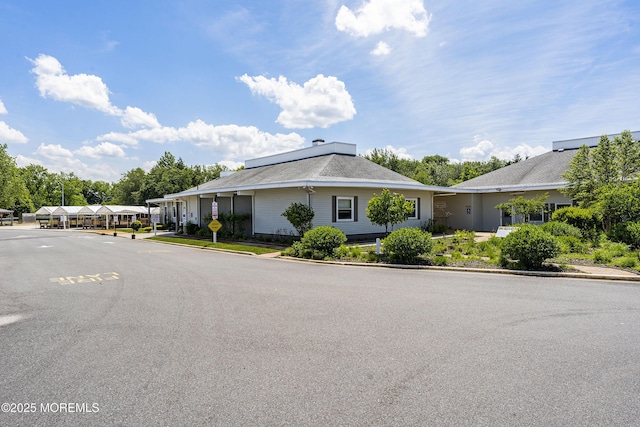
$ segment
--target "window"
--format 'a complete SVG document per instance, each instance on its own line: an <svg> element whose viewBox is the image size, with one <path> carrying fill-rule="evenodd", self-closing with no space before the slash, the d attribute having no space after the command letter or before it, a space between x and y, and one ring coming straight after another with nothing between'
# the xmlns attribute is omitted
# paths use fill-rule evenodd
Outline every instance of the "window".
<svg viewBox="0 0 640 427"><path fill-rule="evenodd" d="M418 198L406 198L405 200L408 202L412 203L413 207L413 213L411 213L408 217L408 219L420 219L420 199Z"/></svg>
<svg viewBox="0 0 640 427"><path fill-rule="evenodd" d="M353 218L353 198L341 197L337 197L337 221L351 221Z"/></svg>
<svg viewBox="0 0 640 427"><path fill-rule="evenodd" d="M358 221L357 210L357 197L332 196L332 205L333 209L332 218L332 222L352 221L354 222Z"/></svg>

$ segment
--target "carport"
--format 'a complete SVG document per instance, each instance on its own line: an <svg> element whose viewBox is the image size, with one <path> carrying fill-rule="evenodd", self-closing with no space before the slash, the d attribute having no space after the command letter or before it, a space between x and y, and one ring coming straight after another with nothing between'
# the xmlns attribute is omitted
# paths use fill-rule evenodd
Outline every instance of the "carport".
<svg viewBox="0 0 640 427"><path fill-rule="evenodd" d="M136 215L136 219L141 221L145 225L149 224L148 216L149 212L149 208L142 206L131 206L109 205L103 205L96 212L96 214L102 214L106 216L105 228L109 228L110 221L108 216L112 216L114 221L116 221L114 228L121 222L120 217L126 218L126 227L130 226L132 216Z"/></svg>
<svg viewBox="0 0 640 427"><path fill-rule="evenodd" d="M0 225L3 225L4 221L3 222L3 218L5 214L9 214L10 216L10 225L13 225L13 210L0 209Z"/></svg>
<svg viewBox="0 0 640 427"><path fill-rule="evenodd" d="M36 218L36 222L38 222L40 228L49 228L58 227L58 222L54 223L53 212L59 207L55 206L42 206L35 212Z"/></svg>
<svg viewBox="0 0 640 427"><path fill-rule="evenodd" d="M59 206L52 212L53 216L59 216L62 228L66 228L66 223L70 229L75 222L75 227L79 227L78 220L78 213L82 206ZM66 217L66 221L62 221L62 217Z"/></svg>

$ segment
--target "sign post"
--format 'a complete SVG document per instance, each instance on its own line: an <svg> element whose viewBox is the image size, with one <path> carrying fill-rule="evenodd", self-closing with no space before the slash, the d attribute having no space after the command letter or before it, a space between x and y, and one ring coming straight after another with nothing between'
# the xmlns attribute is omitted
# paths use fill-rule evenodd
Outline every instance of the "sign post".
<svg viewBox="0 0 640 427"><path fill-rule="evenodd" d="M215 245L217 242L217 231L221 228L221 224L218 220L217 222L218 216L218 204L216 201L212 201L212 220L210 224L207 226L212 230L213 234L212 237L212 241Z"/></svg>
<svg viewBox="0 0 640 427"><path fill-rule="evenodd" d="M157 223L159 223L160 215L158 214L153 214L151 215L152 219L154 232L154 236L158 235L157 234Z"/></svg>

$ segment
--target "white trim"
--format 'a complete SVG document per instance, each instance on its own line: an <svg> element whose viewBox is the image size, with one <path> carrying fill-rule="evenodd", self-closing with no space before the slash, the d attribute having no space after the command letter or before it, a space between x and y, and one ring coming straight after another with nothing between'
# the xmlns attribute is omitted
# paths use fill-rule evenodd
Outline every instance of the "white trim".
<svg viewBox="0 0 640 427"><path fill-rule="evenodd" d="M413 215L406 218L409 220L414 220L419 219L418 214L418 197L408 197L410 198L405 198L405 201L413 202L414 210Z"/></svg>
<svg viewBox="0 0 640 427"><path fill-rule="evenodd" d="M354 196L336 196L336 222L354 222ZM346 218L340 219L340 200L350 200L350 218ZM341 210L346 211L346 208Z"/></svg>

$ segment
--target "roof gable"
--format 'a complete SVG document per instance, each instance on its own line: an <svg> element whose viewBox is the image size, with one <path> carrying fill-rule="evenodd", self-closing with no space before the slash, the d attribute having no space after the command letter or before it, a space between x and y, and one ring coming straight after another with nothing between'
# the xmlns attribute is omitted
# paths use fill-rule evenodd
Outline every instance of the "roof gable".
<svg viewBox="0 0 640 427"><path fill-rule="evenodd" d="M559 188L564 186L566 181L561 175L568 169L571 161L579 150L565 150L563 151L553 151L516 163L507 166L453 186L454 188L475 189L493 189L497 190L503 187L523 187L546 186Z"/></svg>
<svg viewBox="0 0 640 427"><path fill-rule="evenodd" d="M327 185L332 186L342 184L352 186L364 186L376 184L387 187L424 187L420 183L368 160L363 157L339 154L327 155L240 170L230 175L213 180L178 194L200 194L216 191L230 191L229 189L275 188L280 187L299 186L302 181L307 185Z"/></svg>

